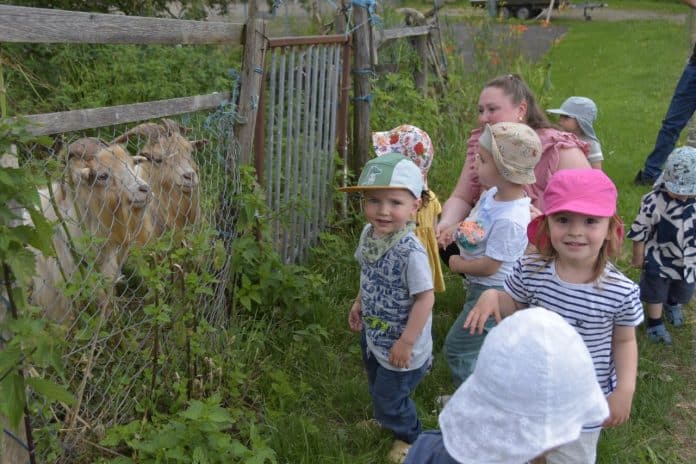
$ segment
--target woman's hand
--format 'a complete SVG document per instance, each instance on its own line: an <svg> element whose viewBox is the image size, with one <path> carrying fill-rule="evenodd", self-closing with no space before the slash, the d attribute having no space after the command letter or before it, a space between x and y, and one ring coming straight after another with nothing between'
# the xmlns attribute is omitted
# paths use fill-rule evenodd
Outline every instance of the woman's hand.
<svg viewBox="0 0 696 464"><path fill-rule="evenodd" d="M436 231L436 235L439 247L443 249L450 245L453 241L453 236L458 226L458 222L457 224L445 226L441 224L438 224L438 230Z"/></svg>

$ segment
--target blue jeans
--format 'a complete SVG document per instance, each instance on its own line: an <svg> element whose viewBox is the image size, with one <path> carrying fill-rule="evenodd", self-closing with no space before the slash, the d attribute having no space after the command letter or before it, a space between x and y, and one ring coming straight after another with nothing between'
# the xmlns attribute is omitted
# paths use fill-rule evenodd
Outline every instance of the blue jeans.
<svg viewBox="0 0 696 464"><path fill-rule="evenodd" d="M367 373L369 391L373 401L374 415L380 425L392 431L396 438L410 444L414 442L423 429L418 418L415 403L410 396L427 372L428 362L416 369L408 371L394 371L384 368L367 348L365 332L363 331L361 338L361 345L362 357Z"/></svg>
<svg viewBox="0 0 696 464"><path fill-rule="evenodd" d="M408 453L404 464L459 464L459 461L454 460L447 451L444 445L442 433L436 430L431 431L426 431L421 434L411 448Z"/></svg>
<svg viewBox="0 0 696 464"><path fill-rule="evenodd" d="M696 64L689 63L685 68L677 85L670 104L658 135L654 149L647 158L642 173L643 179L656 179L660 174L665 162L677 143L681 132L687 124L696 109Z"/></svg>
<svg viewBox="0 0 696 464"><path fill-rule="evenodd" d="M471 335L468 330L463 328L464 321L484 291L493 288L501 289L497 287L492 287L471 283L468 288L466 300L463 309L450 329L445 340L445 355L452 374L453 381L456 388L465 381L473 372L478 355L484 340L488 333L496 324L494 318L490 317L486 322L483 333Z"/></svg>

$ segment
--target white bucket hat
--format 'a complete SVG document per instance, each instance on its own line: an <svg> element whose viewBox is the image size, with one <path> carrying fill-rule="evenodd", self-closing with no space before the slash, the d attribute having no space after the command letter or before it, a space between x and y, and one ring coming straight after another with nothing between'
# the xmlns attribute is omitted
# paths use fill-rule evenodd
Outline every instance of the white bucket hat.
<svg viewBox="0 0 696 464"><path fill-rule="evenodd" d="M559 314L537 307L519 311L504 320L490 332L483 344L473 373L456 391L439 416L439 421L445 447L452 458L462 463L493 464L514 464L526 462L557 446L576 440L580 435L583 425L600 423L610 415L606 399L597 381L592 359L580 335Z"/></svg>
<svg viewBox="0 0 696 464"><path fill-rule="evenodd" d="M593 140L598 141L596 134L593 127L593 123L597 116L597 107L593 100L586 97L572 96L564 101L560 108L545 110L549 113L567 116L576 119L580 127L585 135Z"/></svg>

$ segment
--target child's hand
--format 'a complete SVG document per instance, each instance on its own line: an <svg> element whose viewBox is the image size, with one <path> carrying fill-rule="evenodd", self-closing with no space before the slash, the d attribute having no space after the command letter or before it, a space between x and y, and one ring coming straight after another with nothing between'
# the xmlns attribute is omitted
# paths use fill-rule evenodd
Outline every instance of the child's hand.
<svg viewBox="0 0 696 464"><path fill-rule="evenodd" d="M360 300L356 299L351 308L348 319L349 327L352 331L357 332L361 331L363 327L361 313L361 305Z"/></svg>
<svg viewBox="0 0 696 464"><path fill-rule="evenodd" d="M497 292L487 290L481 294L477 302L471 310L466 319L463 325L463 329L470 329L470 334L482 334L486 322L491 315L494 315L497 324L502 320L499 306Z"/></svg>
<svg viewBox="0 0 696 464"><path fill-rule="evenodd" d="M626 422L630 416L633 394L631 391L624 391L620 388L618 388L608 396L607 399L610 411L610 415L601 426L606 427L613 427L618 426Z"/></svg>
<svg viewBox="0 0 696 464"><path fill-rule="evenodd" d="M413 346L407 342L400 338L393 344L389 354L389 362L393 365L398 368L405 368L409 367L411 354Z"/></svg>

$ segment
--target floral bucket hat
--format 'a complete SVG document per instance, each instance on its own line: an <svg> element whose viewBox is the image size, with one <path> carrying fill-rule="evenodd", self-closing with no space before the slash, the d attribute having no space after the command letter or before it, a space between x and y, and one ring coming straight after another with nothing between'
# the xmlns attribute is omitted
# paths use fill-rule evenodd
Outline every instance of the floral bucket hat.
<svg viewBox="0 0 696 464"><path fill-rule="evenodd" d="M375 152L378 157L390 153L399 153L408 158L416 164L421 171L426 188L427 188L427 174L432 162L434 155L433 145L429 136L425 131L415 126L407 124L403 124L388 131L372 132L372 139Z"/></svg>
<svg viewBox="0 0 696 464"><path fill-rule="evenodd" d="M662 180L667 190L672 193L678 195L692 196L696 194L696 148L688 146L684 146L676 149L671 153L666 162L662 176Z"/></svg>

